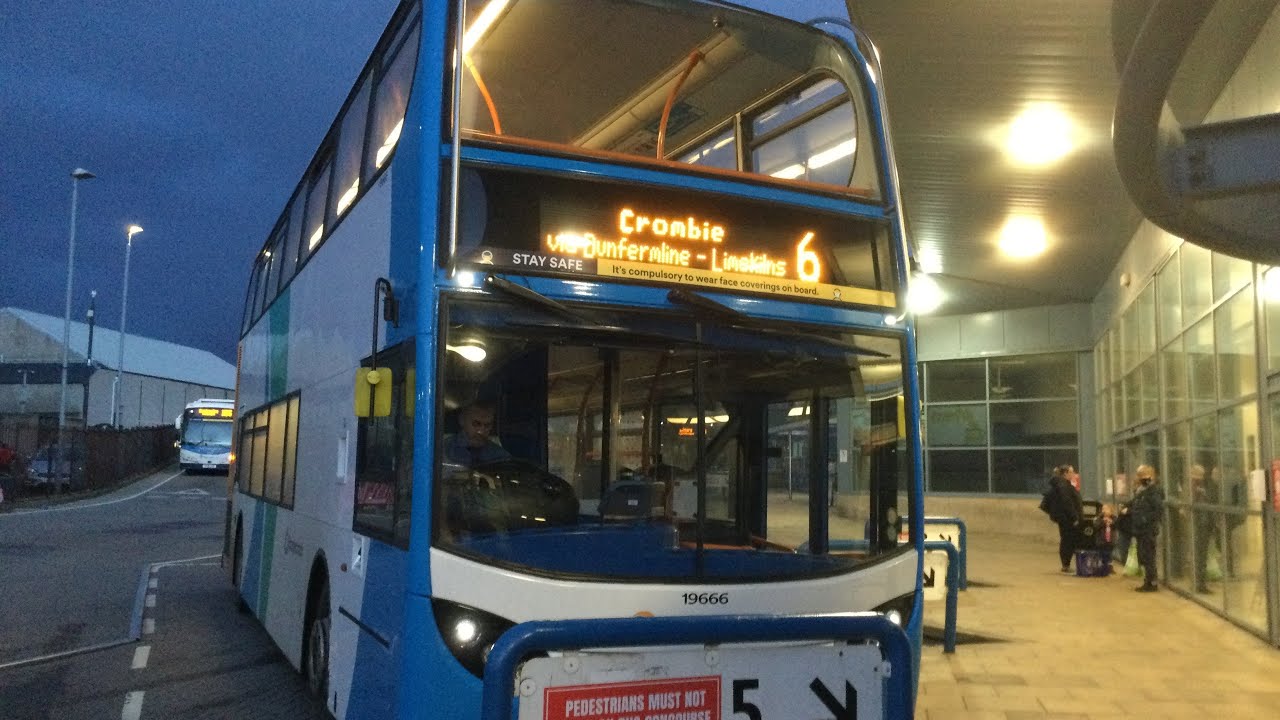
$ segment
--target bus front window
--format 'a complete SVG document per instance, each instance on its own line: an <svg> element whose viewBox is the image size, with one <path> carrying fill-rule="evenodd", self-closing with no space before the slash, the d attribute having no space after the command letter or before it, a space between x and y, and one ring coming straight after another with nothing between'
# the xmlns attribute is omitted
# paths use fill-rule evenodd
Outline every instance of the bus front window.
<svg viewBox="0 0 1280 720"><path fill-rule="evenodd" d="M230 447L231 443L233 422L227 420L219 421L215 420L191 419L186 423L182 439L182 443L202 447Z"/></svg>
<svg viewBox="0 0 1280 720"><path fill-rule="evenodd" d="M703 324L691 315L611 310L598 313L608 323L572 323L527 306L458 300L448 307L437 454L436 546L485 562L542 573L617 579L738 581L791 579L845 571L896 547L871 541L873 509L907 485L905 472L882 452L905 442L884 410L902 393L902 360L897 339L816 331L763 332ZM465 437L478 414L490 435L482 441ZM827 521L812 523L811 504L818 504ZM464 455L456 450L467 445L484 449ZM484 347L484 354L461 352L463 347ZM811 408L826 409L817 421Z"/></svg>
<svg viewBox="0 0 1280 720"><path fill-rule="evenodd" d="M469 0L462 5L466 26L458 119L464 140L522 144L591 155L638 158L772 177L778 181L820 183L878 200L882 193L868 109L867 70L842 42L814 28L718 3L679 0Z"/></svg>

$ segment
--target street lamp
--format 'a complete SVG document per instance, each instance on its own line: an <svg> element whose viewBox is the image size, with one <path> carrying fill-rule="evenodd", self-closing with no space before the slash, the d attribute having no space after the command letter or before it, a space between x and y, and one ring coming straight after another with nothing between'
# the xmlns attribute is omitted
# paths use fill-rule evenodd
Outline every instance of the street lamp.
<svg viewBox="0 0 1280 720"><path fill-rule="evenodd" d="M120 427L120 399L126 329L128 283L129 263L133 236L143 231L142 227L135 224L127 226L126 258L124 268L119 345L118 346L117 370L112 393L113 419L113 426Z"/></svg>
<svg viewBox="0 0 1280 720"><path fill-rule="evenodd" d="M57 465L51 472L56 481L57 475L66 461L65 439L64 435L66 420L66 403L68 368L70 321L74 263L78 189L79 181L94 178L92 173L82 168L76 168L71 173L73 184L65 297L63 344L61 364Z"/></svg>

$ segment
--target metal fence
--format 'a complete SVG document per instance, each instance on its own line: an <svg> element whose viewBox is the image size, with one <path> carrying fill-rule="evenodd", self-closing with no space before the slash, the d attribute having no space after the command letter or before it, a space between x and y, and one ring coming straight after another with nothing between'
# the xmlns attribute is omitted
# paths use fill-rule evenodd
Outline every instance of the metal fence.
<svg viewBox="0 0 1280 720"><path fill-rule="evenodd" d="M112 488L138 476L177 462L177 430L172 426L163 426L121 429L107 428L66 428L63 433L67 448L64 454L66 465L57 466L57 429L25 423L0 423L0 484L5 501L10 502L30 494L47 494L66 490L77 492ZM50 477L64 481L47 482Z"/></svg>
<svg viewBox="0 0 1280 720"><path fill-rule="evenodd" d="M118 430L112 429L90 429L85 434L86 461L83 470L83 486L91 489L115 486L126 480L176 462L178 458L177 442L179 433L172 425Z"/></svg>

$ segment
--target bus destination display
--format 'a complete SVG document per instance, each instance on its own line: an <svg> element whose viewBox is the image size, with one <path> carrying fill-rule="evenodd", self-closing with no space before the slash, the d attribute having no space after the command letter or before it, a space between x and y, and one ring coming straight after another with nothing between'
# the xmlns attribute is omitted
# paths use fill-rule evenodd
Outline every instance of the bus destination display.
<svg viewBox="0 0 1280 720"><path fill-rule="evenodd" d="M869 221L731 198L503 171L467 169L463 183L459 258L461 262L525 273L582 276L650 283L674 284L735 292L748 292L846 305L895 306L885 229Z"/></svg>

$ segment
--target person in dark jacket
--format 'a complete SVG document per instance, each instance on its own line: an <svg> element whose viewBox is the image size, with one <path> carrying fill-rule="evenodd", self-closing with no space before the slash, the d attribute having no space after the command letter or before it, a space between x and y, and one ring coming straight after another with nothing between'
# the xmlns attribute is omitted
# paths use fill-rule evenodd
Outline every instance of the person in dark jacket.
<svg viewBox="0 0 1280 720"><path fill-rule="evenodd" d="M1190 474L1191 508L1194 537L1194 569L1195 591L1202 594L1207 594L1211 592L1207 584L1208 578L1208 560L1211 542L1220 547L1219 535L1220 529L1218 514L1200 506L1219 504L1221 500L1220 496L1219 469L1211 464L1211 471L1206 472L1205 466L1197 464L1192 467Z"/></svg>
<svg viewBox="0 0 1280 720"><path fill-rule="evenodd" d="M1061 465L1054 468L1050 481L1049 498L1050 517L1058 526L1060 535L1059 552L1062 573L1070 572L1070 564L1072 556L1080 541L1078 528L1083 515L1082 496L1071 481L1075 471L1072 465Z"/></svg>
<svg viewBox="0 0 1280 720"><path fill-rule="evenodd" d="M1152 465L1143 464L1136 469L1137 486L1133 499L1130 505L1130 511L1133 537L1137 544L1138 559L1143 568L1145 576L1144 584L1135 589L1140 592L1152 592L1158 589L1157 580L1156 540L1164 512L1164 492L1157 482L1155 469Z"/></svg>

